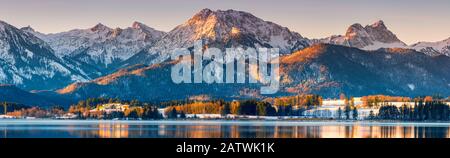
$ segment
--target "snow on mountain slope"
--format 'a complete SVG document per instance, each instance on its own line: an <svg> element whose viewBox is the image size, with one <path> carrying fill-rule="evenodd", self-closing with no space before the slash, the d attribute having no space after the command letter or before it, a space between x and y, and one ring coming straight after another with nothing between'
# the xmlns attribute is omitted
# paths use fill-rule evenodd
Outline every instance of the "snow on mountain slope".
<svg viewBox="0 0 450 158"><path fill-rule="evenodd" d="M222 49L230 47L254 47L279 48L281 53L286 54L296 50L302 49L309 46L309 39L303 38L300 34L291 31L287 28L271 22L265 21L249 13L240 11L230 10L223 11L221 10L213 11L209 9L203 9L183 24L179 25L171 31L158 42L145 54L140 54L130 62L134 64L143 62L148 64L161 62L168 58L171 51L176 48L188 48L193 47L195 41L202 40L204 45L213 46ZM158 59L152 59L156 57Z"/></svg>
<svg viewBox="0 0 450 158"><path fill-rule="evenodd" d="M385 26L384 22L380 20L371 25L368 25L364 27L360 24L357 23L352 25L348 28L346 33L344 36L340 35L330 37L318 40L315 40L315 43L325 43L332 44L341 45L358 48L366 50L375 50L381 48L402 48L406 47L406 44L397 38L397 36L393 33Z"/></svg>
<svg viewBox="0 0 450 158"><path fill-rule="evenodd" d="M43 41L32 34L19 29L0 20L0 83L5 84L13 84L25 89L52 89L57 88L69 83L79 81L85 81L89 78L83 75L82 73L69 67L60 59L55 56L53 50Z"/></svg>
<svg viewBox="0 0 450 158"><path fill-rule="evenodd" d="M450 56L450 38L444 40L436 42L419 42L410 46L411 48L424 53L428 55L433 56L443 55Z"/></svg>
<svg viewBox="0 0 450 158"><path fill-rule="evenodd" d="M143 24L135 21L132 26L124 29L118 28L112 29L100 23L89 29L77 29L66 32L43 35L34 31L29 31L32 33L46 41L55 51L56 55L61 58L68 57L74 62L91 66L99 70L101 74L104 73L105 69L114 69L114 66L118 63L129 58L142 50L150 47L164 35L164 32L158 31Z"/></svg>
<svg viewBox="0 0 450 158"><path fill-rule="evenodd" d="M369 45L362 48L362 49L367 50L376 50L382 48L406 48L405 43L401 42L386 43L375 41L377 42L373 42L372 45Z"/></svg>

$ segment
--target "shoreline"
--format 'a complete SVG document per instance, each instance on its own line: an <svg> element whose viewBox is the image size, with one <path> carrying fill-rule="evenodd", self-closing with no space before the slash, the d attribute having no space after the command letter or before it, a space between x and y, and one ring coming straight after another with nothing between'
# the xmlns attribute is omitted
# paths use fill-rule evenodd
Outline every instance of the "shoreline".
<svg viewBox="0 0 450 158"><path fill-rule="evenodd" d="M402 121L389 121L385 120L373 121L349 121L345 120L341 121L331 120L313 120L303 121L281 120L67 120L45 119L35 119L31 120L23 119L0 119L0 125L19 124L28 125L36 124L47 125L56 125L79 124L89 124L116 123L120 124L121 123L132 125L237 125L260 126L352 126L356 125L363 126L414 126L418 127L422 126L429 127L450 127L450 122L417 122L410 121L406 122Z"/></svg>

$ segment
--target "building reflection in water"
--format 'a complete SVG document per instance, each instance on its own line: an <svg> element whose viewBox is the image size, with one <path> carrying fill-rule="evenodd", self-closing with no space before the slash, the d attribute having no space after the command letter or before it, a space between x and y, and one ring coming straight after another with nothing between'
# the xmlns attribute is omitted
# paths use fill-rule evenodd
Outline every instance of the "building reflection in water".
<svg viewBox="0 0 450 158"><path fill-rule="evenodd" d="M207 126L204 125L200 126L187 128L183 127L177 127L176 133L175 137L200 138L279 138L448 138L449 132L448 133L449 127L425 127L403 126L240 126L234 125L228 126Z"/></svg>
<svg viewBox="0 0 450 158"><path fill-rule="evenodd" d="M136 137L159 138L450 138L449 127L437 127L399 126L385 126L363 125L334 125L312 126L301 126L255 125L225 124L218 123L214 124L157 124L147 125L120 123L98 123L82 128L75 126L67 126L68 132L77 137L121 138ZM7 131L3 131L1 134L6 135Z"/></svg>
<svg viewBox="0 0 450 158"><path fill-rule="evenodd" d="M107 123L103 123L98 125L98 136L101 138L125 138L129 137L129 125L127 124L122 124L118 123L118 124Z"/></svg>

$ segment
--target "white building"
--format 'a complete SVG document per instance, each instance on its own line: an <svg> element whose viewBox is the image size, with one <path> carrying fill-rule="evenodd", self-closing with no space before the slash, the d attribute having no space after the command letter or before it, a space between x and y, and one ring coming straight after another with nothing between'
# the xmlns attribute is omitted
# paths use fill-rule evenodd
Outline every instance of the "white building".
<svg viewBox="0 0 450 158"><path fill-rule="evenodd" d="M56 119L76 119L78 116L75 114L71 113L67 113L62 116L56 117Z"/></svg>
<svg viewBox="0 0 450 158"><path fill-rule="evenodd" d="M344 109L345 111L345 100L344 100L338 99L340 100L324 100L322 104L322 106L311 109L304 112L303 113L304 116L310 118L330 118L337 119L339 116L338 112L340 107L342 112L340 117L344 118L345 116ZM377 115L379 110L376 108L359 108L357 109L358 113L358 119L364 119L369 117L371 110L374 115ZM355 106L359 106L363 104L361 97L355 97L354 99L353 97L354 104ZM352 116L352 113L350 113L350 116Z"/></svg>
<svg viewBox="0 0 450 158"><path fill-rule="evenodd" d="M322 105L327 106L345 106L345 100L339 99L336 100L332 99L326 99L328 100L323 100ZM364 104L363 103L362 98L360 97L355 97L354 96L353 101L356 106Z"/></svg>
<svg viewBox="0 0 450 158"><path fill-rule="evenodd" d="M16 118L14 116L4 115L0 115L0 119L11 119Z"/></svg>
<svg viewBox="0 0 450 158"><path fill-rule="evenodd" d="M129 108L129 105L118 103L107 103L109 104L105 104L101 105L94 109L90 110L91 113L94 113L99 111L108 113L115 112L122 112Z"/></svg>
<svg viewBox="0 0 450 158"><path fill-rule="evenodd" d="M338 110L340 107L342 111L343 110L345 106L341 105L322 105L322 106L312 109L304 111L303 114L303 116L310 118L337 118L338 116Z"/></svg>
<svg viewBox="0 0 450 158"><path fill-rule="evenodd" d="M345 112L344 114L345 106L335 106L329 105L327 106L323 106L308 110L304 112L303 111L303 116L310 118L330 118L337 119L339 116L339 108L340 108L342 112L341 114L341 118L345 118ZM376 115L378 114L378 108L359 108L357 109L358 113L358 119L364 119L369 117L370 115L371 110L373 114ZM352 117L352 110L350 113L350 117Z"/></svg>

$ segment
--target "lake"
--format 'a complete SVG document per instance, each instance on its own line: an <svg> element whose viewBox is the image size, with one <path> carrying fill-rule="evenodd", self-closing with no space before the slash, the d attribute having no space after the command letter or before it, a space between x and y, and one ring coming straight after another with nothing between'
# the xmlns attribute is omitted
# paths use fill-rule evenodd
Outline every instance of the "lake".
<svg viewBox="0 0 450 158"><path fill-rule="evenodd" d="M301 121L193 121L110 121L88 120L0 120L0 138L450 138L449 128L450 123L396 122L371 122L367 121L357 122L317 121L311 122Z"/></svg>

